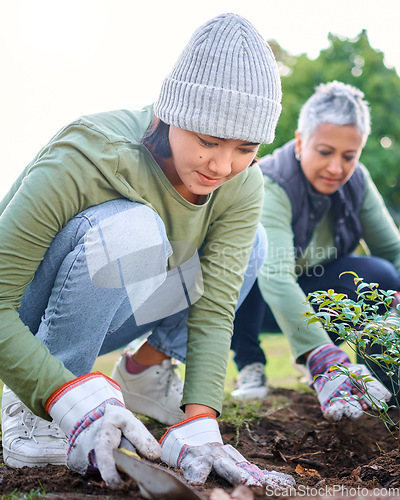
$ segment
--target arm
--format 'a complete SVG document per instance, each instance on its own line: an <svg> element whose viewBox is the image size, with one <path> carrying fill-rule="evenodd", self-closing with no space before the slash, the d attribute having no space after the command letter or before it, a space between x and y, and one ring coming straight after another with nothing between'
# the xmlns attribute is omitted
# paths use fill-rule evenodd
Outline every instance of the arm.
<svg viewBox="0 0 400 500"><path fill-rule="evenodd" d="M299 362L307 360L307 366L321 405L322 414L329 420L340 420L344 415L354 420L362 416L362 409L366 409L372 404L372 400L357 399L364 393L345 376L338 377L337 371L330 371L331 367L338 364L346 365L349 370L359 375L368 375L367 389L374 402L390 399L390 395L383 385L372 377L365 366L352 364L346 354L338 347L334 345L320 323L309 324L300 316L305 312L311 310L311 306L304 303L306 298L297 282L295 270L296 265L293 244L293 234L291 228L291 209L289 200L283 190L269 179L265 179L265 197L262 221L266 228L270 243L269 254L258 281L265 300L269 304L282 331L288 336L293 351ZM349 393L349 401L339 398L343 392Z"/></svg>
<svg viewBox="0 0 400 500"><path fill-rule="evenodd" d="M259 176L260 183L249 194L249 186L243 186L230 196L223 195L225 200L229 199L238 200L238 204L232 205L224 211L212 225L209 230L202 258L202 265L204 284L204 295L191 309L188 321L188 342L184 393L182 401L186 411L186 420L170 427L161 439L162 453L161 459L169 465L180 468L185 478L193 484L203 484L212 470L232 484L243 484L255 486L270 485L276 488L291 487L295 485L294 479L287 475L262 470L250 463L232 446L224 445L215 415L220 413L227 359L230 347L234 310L252 247L261 207L262 187L262 180Z"/></svg>
<svg viewBox="0 0 400 500"><path fill-rule="evenodd" d="M227 361L230 347L235 307L253 243L261 208L262 196L262 179L258 167L251 167L246 174L241 176L242 182L227 183L226 188L214 193L218 198L215 202L215 210L219 211L216 220L209 226L201 259L204 287L203 296L190 308L188 322L188 338L185 383L182 405L200 404L209 407L219 413L221 409Z"/></svg>
<svg viewBox="0 0 400 500"><path fill-rule="evenodd" d="M265 177L264 203L261 220L266 230L268 238L268 253L266 261L258 278L259 287L264 299L269 306L281 330L288 338L295 358L300 362L304 362L304 355L316 347L331 342L321 324L316 323L309 325L301 315L307 311L311 311L311 306L305 304L306 296L297 282L295 252L293 240L294 238L291 226L292 212L290 202L286 194L282 188L267 177Z"/></svg>
<svg viewBox="0 0 400 500"><path fill-rule="evenodd" d="M360 219L363 230L363 236L371 254L385 259L392 263L400 275L400 236L399 231L387 209L381 196L372 180L368 171L364 169L365 176L367 181L365 197L360 212Z"/></svg>
<svg viewBox="0 0 400 500"><path fill-rule="evenodd" d="M20 320L18 313L21 298L51 242L69 219L89 206L104 201L104 190L94 189L102 180L102 175L90 160L91 154L89 148L90 140L86 136L77 147L76 127L72 127L42 151L30 166L18 190L14 190L12 199L6 197L8 204L2 207L3 212L0 223L0 319L2 327L0 334L0 378L15 391L22 401L38 415L44 418L50 418L44 409L45 402L54 391L74 377L41 343ZM110 152L103 146L101 153L105 155Z"/></svg>

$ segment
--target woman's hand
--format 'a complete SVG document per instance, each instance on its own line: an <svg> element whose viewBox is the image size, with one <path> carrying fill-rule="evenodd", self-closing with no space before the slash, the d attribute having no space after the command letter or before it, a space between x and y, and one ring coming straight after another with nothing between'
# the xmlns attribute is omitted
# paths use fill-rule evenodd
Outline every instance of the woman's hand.
<svg viewBox="0 0 400 500"><path fill-rule="evenodd" d="M81 474L98 471L107 485L112 488L118 488L122 482L116 468L113 451L118 448L123 435L144 456L152 460L159 458L161 454L160 445L146 428L125 406L120 388L116 382L100 373L90 373L66 383L54 393L48 400L46 404L46 410L69 438L69 445L67 465L70 469Z"/></svg>
<svg viewBox="0 0 400 500"><path fill-rule="evenodd" d="M187 419L169 428L160 441L162 448L161 460L169 465L180 469L185 477L191 484L197 485L204 484L212 470L231 484L244 484L250 486L258 486L269 485L276 489L282 489L295 486L295 481L291 476L273 471L265 471L250 463L232 446L223 444L219 429L218 423L214 415L202 414ZM199 407L202 405L189 405Z"/></svg>
<svg viewBox="0 0 400 500"><path fill-rule="evenodd" d="M324 417L329 420L338 421L344 416L354 420L360 418L364 411L374 405L379 407L382 401L389 401L391 394L371 373L365 365L351 363L349 358L345 352L333 344L325 344L315 349L308 355L307 364L312 380L311 386L316 390ZM356 377L351 377L342 372L341 368L345 368Z"/></svg>

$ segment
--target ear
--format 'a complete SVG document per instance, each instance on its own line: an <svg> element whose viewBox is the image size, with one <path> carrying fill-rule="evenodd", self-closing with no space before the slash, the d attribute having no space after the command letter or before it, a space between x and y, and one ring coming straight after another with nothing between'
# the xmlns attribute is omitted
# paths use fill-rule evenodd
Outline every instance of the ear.
<svg viewBox="0 0 400 500"><path fill-rule="evenodd" d="M295 153L296 157L301 157L302 141L301 133L297 130L296 129L295 136Z"/></svg>

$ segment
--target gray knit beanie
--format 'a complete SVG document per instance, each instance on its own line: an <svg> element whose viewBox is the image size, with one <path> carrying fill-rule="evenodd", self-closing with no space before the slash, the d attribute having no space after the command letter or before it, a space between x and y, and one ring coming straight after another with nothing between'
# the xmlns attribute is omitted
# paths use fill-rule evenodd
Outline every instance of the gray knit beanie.
<svg viewBox="0 0 400 500"><path fill-rule="evenodd" d="M271 49L250 22L236 14L228 13L215 17L196 30L177 62L171 73L163 82L160 95L154 109L156 116L166 123L176 127L220 138L235 139L257 143L271 143L274 138L276 125L281 111L281 85L277 65Z"/></svg>

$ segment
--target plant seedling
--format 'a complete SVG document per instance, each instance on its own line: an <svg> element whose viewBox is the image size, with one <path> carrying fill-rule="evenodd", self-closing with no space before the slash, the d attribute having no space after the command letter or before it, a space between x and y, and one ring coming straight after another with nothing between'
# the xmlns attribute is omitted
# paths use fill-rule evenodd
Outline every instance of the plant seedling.
<svg viewBox="0 0 400 500"><path fill-rule="evenodd" d="M356 288L356 300L352 300L342 293L337 293L332 289L310 293L307 297L307 302L314 309L303 314L308 323L320 322L326 331L336 334L341 340L345 341L367 366L377 366L385 373L390 381L390 389L396 404L390 406L383 401L378 403L369 395L365 385L369 380L367 375L358 375L351 372L344 366L335 366L331 368L339 375L345 375L352 378L354 384L360 388L364 394L364 398L370 403L373 415L380 418L394 438L399 442L400 434L399 421L394 422L388 410L399 405L398 400L400 382L399 378L400 362L400 306L397 302L398 292L391 290L381 290L378 283L365 283L355 272L347 271L339 276L346 274L353 275ZM377 353L367 352L367 347L378 346ZM340 396L351 403L348 394L344 393Z"/></svg>

